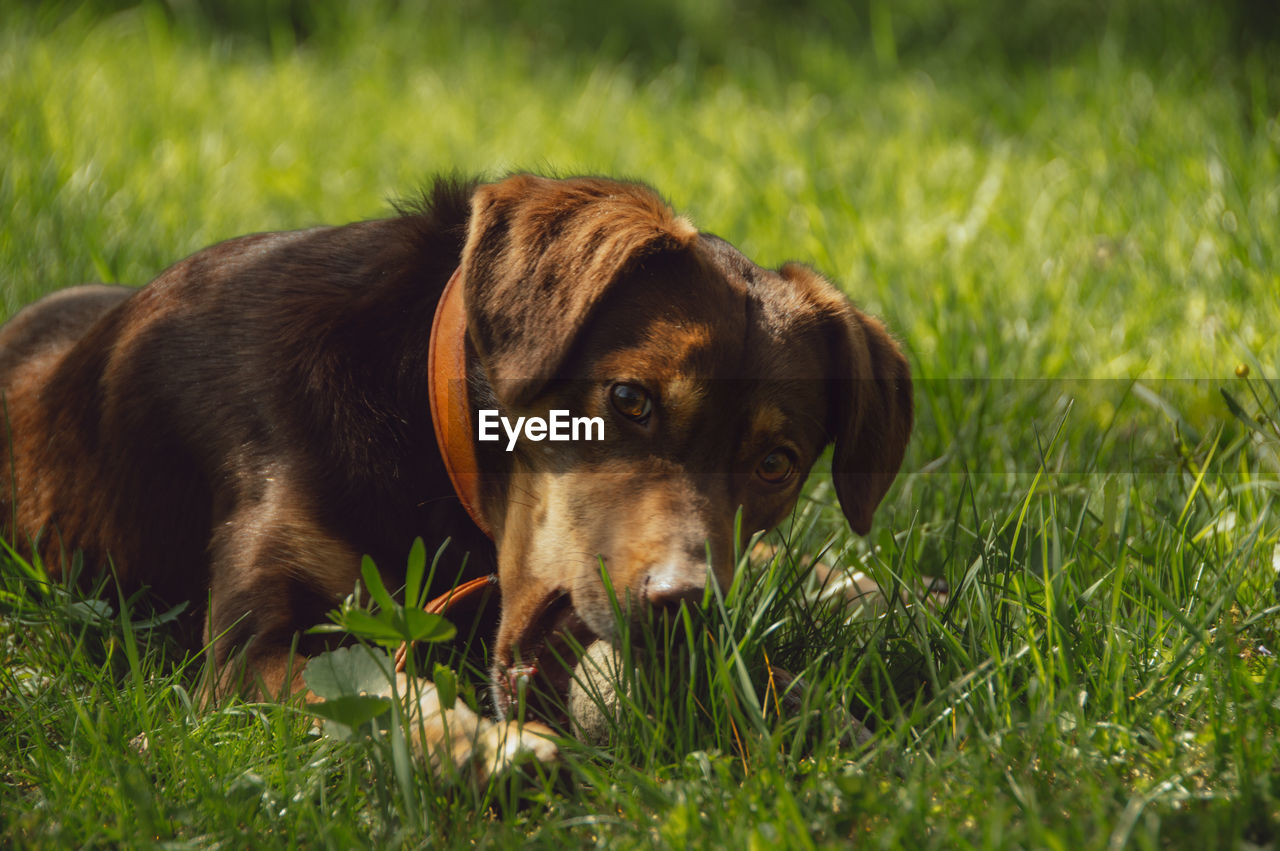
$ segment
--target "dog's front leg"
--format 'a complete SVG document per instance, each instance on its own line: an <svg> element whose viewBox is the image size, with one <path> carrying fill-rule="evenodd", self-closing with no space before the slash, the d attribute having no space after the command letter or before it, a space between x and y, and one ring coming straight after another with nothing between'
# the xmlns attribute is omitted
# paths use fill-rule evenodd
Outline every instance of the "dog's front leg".
<svg viewBox="0 0 1280 851"><path fill-rule="evenodd" d="M325 640L305 633L309 628L325 621L327 615L354 587L360 576L360 553L322 523L288 468L274 465L244 476L241 492L225 497L228 506L210 541L210 609L205 643L211 646L215 671L214 690L217 698L237 694L258 698L282 699L306 690L302 675L308 657L326 648Z"/></svg>
<svg viewBox="0 0 1280 851"><path fill-rule="evenodd" d="M439 776L468 778L480 785L527 762L554 764L559 757L550 729L538 723L495 722L480 716L460 701L447 708L443 706L435 684L400 673L396 675L394 693L401 701L409 745L421 764ZM308 702L319 699L307 689L303 675L308 656L294 651L291 634L283 633L284 625L279 607L261 605L254 611L243 613L212 643L217 666L216 695L238 694L269 699L284 699L301 693ZM215 591L213 625L231 616L219 610ZM236 649L237 636L251 631L244 650ZM392 684L388 681L383 695L392 697Z"/></svg>
<svg viewBox="0 0 1280 851"><path fill-rule="evenodd" d="M214 687L218 696L237 694L276 700L303 693L308 701L316 699L307 689L302 675L308 658L325 648L302 632L320 621L351 590L359 576L359 556L341 540L310 519L299 500L287 500L282 490L268 488L265 503L257 501L233 514L212 543L210 635L217 675ZM435 772L469 773L479 783L529 760L549 764L559 757L549 729L533 722L522 725L486 720L461 703L445 709L433 683L397 674L395 692L404 703L409 739L415 754ZM385 693L389 697L393 688L388 681Z"/></svg>

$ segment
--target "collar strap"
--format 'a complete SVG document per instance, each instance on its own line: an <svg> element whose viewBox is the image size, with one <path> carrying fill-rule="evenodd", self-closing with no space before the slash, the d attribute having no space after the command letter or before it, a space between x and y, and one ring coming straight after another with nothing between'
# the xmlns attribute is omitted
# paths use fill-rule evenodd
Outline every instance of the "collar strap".
<svg viewBox="0 0 1280 851"><path fill-rule="evenodd" d="M429 342L428 360L429 376L429 403L437 444L454 491L473 522L492 540L493 532L480 511L479 493L480 479L472 431L466 365L467 326L460 266L451 276L443 291L434 316Z"/></svg>
<svg viewBox="0 0 1280 851"><path fill-rule="evenodd" d="M498 578L496 574L489 574L461 584L426 603L422 609L428 613L449 616L460 606L468 603L483 604L484 600L483 593L491 589L497 590ZM404 642L398 648L395 657L395 671L400 674L406 670L407 656L413 646L413 642Z"/></svg>

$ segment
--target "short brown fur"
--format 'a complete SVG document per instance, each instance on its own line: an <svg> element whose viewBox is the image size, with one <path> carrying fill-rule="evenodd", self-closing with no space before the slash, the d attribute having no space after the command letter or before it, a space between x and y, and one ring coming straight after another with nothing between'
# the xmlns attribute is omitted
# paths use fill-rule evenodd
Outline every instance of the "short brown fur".
<svg viewBox="0 0 1280 851"><path fill-rule="evenodd" d="M167 601L211 599L207 635L225 672L218 690L232 691L245 671L267 693L297 691L306 657L321 647L304 635L293 658L290 643L356 584L360 555L371 554L394 588L412 538L453 539L452 562L437 574L446 584L497 569L503 598L494 647L495 703L508 708L510 672L526 670L555 629L609 638L614 626L600 565L636 616L696 597L709 572L721 584L731 580L735 512L742 509L744 534L774 526L793 508L810 465L833 440L836 490L852 527L863 534L901 463L913 417L907 363L886 331L807 267L762 270L720 239L700 233L642 185L595 178L552 180L519 174L495 184L439 181L422 206L385 220L232 240L198 252L138 290L93 286L56 293L18 314L0 330L0 387L8 420L10 453L0 473L0 512L10 539L59 574L78 550L96 570L110 563L126 586L148 585ZM531 417L559 408L606 421L604 441L574 444L522 443L513 451L477 443L490 543L458 504L434 440L427 397L427 333L444 284L459 266L464 284L473 405ZM620 416L609 400L618 381L644 388L655 405L643 424ZM784 482L765 481L759 472L780 456L794 463ZM568 600L567 616L548 621L554 600ZM244 671L227 664L243 649Z"/></svg>

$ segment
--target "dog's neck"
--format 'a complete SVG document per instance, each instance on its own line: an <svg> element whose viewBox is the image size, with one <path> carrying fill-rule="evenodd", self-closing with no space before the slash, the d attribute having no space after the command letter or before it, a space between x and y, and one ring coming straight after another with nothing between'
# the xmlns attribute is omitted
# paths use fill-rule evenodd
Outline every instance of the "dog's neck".
<svg viewBox="0 0 1280 851"><path fill-rule="evenodd" d="M429 403L437 444L452 485L472 521L489 537L493 539L493 531L481 512L479 499L480 481L470 414L466 356L467 326L463 286L460 268L454 271L443 292L435 312L429 342Z"/></svg>

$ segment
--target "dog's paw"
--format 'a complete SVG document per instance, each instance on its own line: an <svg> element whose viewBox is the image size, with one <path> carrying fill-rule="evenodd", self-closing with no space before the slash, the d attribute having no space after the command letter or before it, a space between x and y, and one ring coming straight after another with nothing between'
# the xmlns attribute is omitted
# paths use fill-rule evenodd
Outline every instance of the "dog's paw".
<svg viewBox="0 0 1280 851"><path fill-rule="evenodd" d="M839 600L850 613L861 618L871 619L884 615L891 607L891 596L873 577L855 568L831 566L803 555L796 561L799 568L809 568L817 600ZM940 577L922 577L920 582L899 587L899 600L906 610L922 602L930 611L939 612L945 608L949 600L950 588L946 580ZM752 562L757 565L765 564L779 555L779 548L760 540L753 548L750 555Z"/></svg>
<svg viewBox="0 0 1280 851"><path fill-rule="evenodd" d="M555 766L559 760L559 751L552 739L553 733L549 728L537 722L527 721L522 724L515 722L492 722L481 719L487 727L480 733L479 739L484 771L481 776L482 781L490 776L500 776L522 766L529 765Z"/></svg>
<svg viewBox="0 0 1280 851"><path fill-rule="evenodd" d="M424 680L412 680L402 673L397 676L397 691L406 702L408 735L414 753L436 776L462 776L482 785L493 777L503 775L522 765L533 764L551 766L558 762L559 752L550 729L535 722L495 722L480 716L460 701L450 708L443 707L435 684Z"/></svg>

